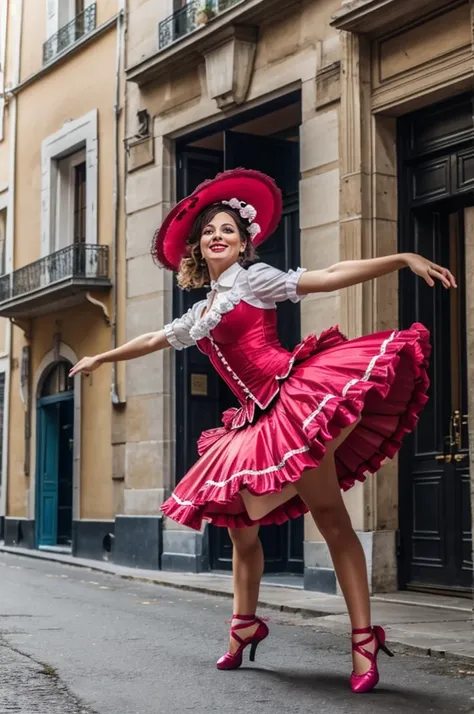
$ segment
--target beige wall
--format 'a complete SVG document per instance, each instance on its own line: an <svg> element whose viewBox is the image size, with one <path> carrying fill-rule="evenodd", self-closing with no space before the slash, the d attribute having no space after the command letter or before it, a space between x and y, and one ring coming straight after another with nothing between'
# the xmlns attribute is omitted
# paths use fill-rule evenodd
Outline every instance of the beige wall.
<svg viewBox="0 0 474 714"><path fill-rule="evenodd" d="M41 252L41 197L42 182L41 147L44 140L61 129L66 122L77 119L94 110L98 111L98 243L110 247L109 275L113 279L114 103L117 37L114 25L105 33L28 85L17 95L18 119L16 165L15 236L14 269L39 259ZM114 414L111 403L111 365L106 365L97 373L82 381L81 388L80 517L91 519L113 518L116 487L112 479L112 434ZM36 318L26 325L31 352L31 385L45 355L52 350L56 333L77 357L106 351L112 347L112 331L100 307L85 302L77 307ZM22 347L27 343L23 331L15 326L13 334L11 398L9 440L9 467L8 516L34 518L35 434L30 439L30 476L24 476L25 443L24 436L25 412L20 399L20 359ZM45 3L25 0L22 77L28 76L41 67ZM125 331L123 322L124 302L123 245L123 187L119 185L120 210L118 251L120 284L117 332L119 341L123 342ZM116 13L117 1L100 0L98 25ZM109 315L114 319L112 294L97 293ZM123 117L119 129L119 165L123 178ZM124 83L122 75L120 103L124 104ZM33 410L36 395L32 395ZM123 384L118 389L124 393Z"/></svg>
<svg viewBox="0 0 474 714"><path fill-rule="evenodd" d="M58 131L67 121L79 118L94 109L99 111L99 182L98 243L111 244L113 148L113 123L115 60L116 45L115 33L112 29L95 43L91 43L84 51L73 56L64 67L60 65L38 81L27 87L18 96L17 170L19 179L16 197L16 235L29 236L28 240L16 240L14 261L15 269L40 257L41 235L41 146L44 139Z"/></svg>
<svg viewBox="0 0 474 714"><path fill-rule="evenodd" d="M129 16L127 46L127 65L131 66L139 62L144 58L154 53L157 49L158 27L159 23L170 15L173 11L173 0L160 0L160 3L155 0L130 0L128 4L129 8Z"/></svg>
<svg viewBox="0 0 474 714"><path fill-rule="evenodd" d="M41 70L43 66L42 54L43 44L47 39L47 23L46 14L47 0L23 0L23 30L21 60L21 81ZM118 0L97 0L97 28L117 13ZM100 64L95 67L100 73ZM95 80L90 84L98 85ZM95 77L94 73L89 77Z"/></svg>

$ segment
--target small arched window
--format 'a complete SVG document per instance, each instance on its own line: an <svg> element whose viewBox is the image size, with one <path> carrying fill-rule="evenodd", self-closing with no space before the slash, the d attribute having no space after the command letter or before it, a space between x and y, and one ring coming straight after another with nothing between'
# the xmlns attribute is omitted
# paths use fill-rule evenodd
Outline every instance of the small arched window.
<svg viewBox="0 0 474 714"><path fill-rule="evenodd" d="M69 361L63 360L52 365L43 382L41 390L41 397L51 396L67 392L73 391L74 387L73 379L69 378L69 372L73 365Z"/></svg>

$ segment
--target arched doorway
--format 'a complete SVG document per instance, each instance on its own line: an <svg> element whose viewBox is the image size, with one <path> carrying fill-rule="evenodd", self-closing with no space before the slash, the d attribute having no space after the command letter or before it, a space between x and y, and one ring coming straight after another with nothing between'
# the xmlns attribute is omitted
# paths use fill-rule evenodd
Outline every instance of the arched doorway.
<svg viewBox="0 0 474 714"><path fill-rule="evenodd" d="M36 516L38 546L70 546L72 542L73 468L74 420L74 389L73 382L68 375L72 365L68 360L61 360L51 364L42 376L38 392L36 429L37 437L36 477L37 481Z"/></svg>

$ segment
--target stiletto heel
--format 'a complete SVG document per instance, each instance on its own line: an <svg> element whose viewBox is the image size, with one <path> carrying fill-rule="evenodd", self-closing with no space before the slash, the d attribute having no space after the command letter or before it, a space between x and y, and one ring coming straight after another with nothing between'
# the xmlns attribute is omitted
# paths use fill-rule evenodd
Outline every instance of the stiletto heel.
<svg viewBox="0 0 474 714"><path fill-rule="evenodd" d="M259 642L253 642L251 646L249 657L250 662L254 662L255 660L256 653Z"/></svg>
<svg viewBox="0 0 474 714"><path fill-rule="evenodd" d="M394 653L386 646L384 645L380 645L380 649L388 656L390 657L394 657Z"/></svg>
<svg viewBox="0 0 474 714"><path fill-rule="evenodd" d="M377 654L381 650L390 657L395 656L385 644L386 634L382 627L378 626L372 628L354 629L352 635L357 635L368 634L368 637L358 642L352 642L352 650L367 658L371 664L370 669L365 673L361 675L352 672L351 679L351 685L353 693L366 693L372 691L379 682L379 674L377 664ZM375 641L375 652L373 653L367 650L363 647Z"/></svg>
<svg viewBox="0 0 474 714"><path fill-rule="evenodd" d="M238 650L234 653L227 652L224 656L219 659L216 665L219 670L230 670L239 668L243 660L243 653L246 647L251 645L249 661L255 661L255 657L258 644L268 636L269 630L266 624L260 619L254 615L233 615L232 621L239 620L239 624L232 624L230 632L232 638L236 640L239 644ZM252 636L242 639L237 633L238 630L247 629L254 624L258 626L256 630Z"/></svg>

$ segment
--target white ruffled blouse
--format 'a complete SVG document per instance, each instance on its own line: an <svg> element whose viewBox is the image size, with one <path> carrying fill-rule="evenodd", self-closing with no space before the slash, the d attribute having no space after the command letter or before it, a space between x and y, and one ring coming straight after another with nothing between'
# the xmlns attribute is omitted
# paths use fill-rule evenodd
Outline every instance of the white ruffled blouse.
<svg viewBox="0 0 474 714"><path fill-rule="evenodd" d="M223 315L231 311L241 300L255 307L263 309L274 309L277 303L288 299L297 304L304 296L296 294L299 280L305 269L299 268L295 271L291 270L286 273L264 263L253 264L246 270L237 263L233 263L217 280L211 282L211 289L206 299L198 302L191 307L186 314L163 327L170 346L178 350L194 345L218 325Z"/></svg>

